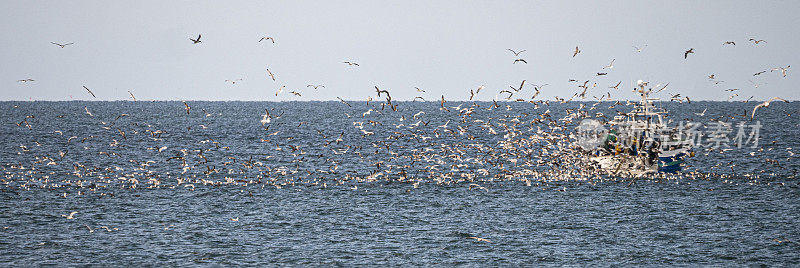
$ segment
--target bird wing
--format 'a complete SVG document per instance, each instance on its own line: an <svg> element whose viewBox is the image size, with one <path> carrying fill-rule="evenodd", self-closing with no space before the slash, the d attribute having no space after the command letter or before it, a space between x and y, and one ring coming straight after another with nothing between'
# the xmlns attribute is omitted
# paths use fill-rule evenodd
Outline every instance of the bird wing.
<svg viewBox="0 0 800 268"><path fill-rule="evenodd" d="M784 101L784 102L788 103L790 102L786 100L779 97L773 97L770 101L770 102L776 100Z"/></svg>
<svg viewBox="0 0 800 268"><path fill-rule="evenodd" d="M82 86L95 98L96 98L95 94L88 88L86 86Z"/></svg>

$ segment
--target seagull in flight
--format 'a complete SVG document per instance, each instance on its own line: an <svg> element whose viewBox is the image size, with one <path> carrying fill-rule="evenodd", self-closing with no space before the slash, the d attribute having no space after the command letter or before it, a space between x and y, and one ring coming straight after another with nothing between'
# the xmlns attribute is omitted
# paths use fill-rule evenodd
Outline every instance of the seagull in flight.
<svg viewBox="0 0 800 268"><path fill-rule="evenodd" d="M260 42L266 40L271 40L274 45L275 41L273 37L263 37L258 41Z"/></svg>
<svg viewBox="0 0 800 268"><path fill-rule="evenodd" d="M512 63L515 64L518 62L522 62L526 64L527 64L527 60L526 62L525 60L520 58L521 59L517 59Z"/></svg>
<svg viewBox="0 0 800 268"><path fill-rule="evenodd" d="M274 74L267 68L266 70L273 81L276 81Z"/></svg>
<svg viewBox="0 0 800 268"><path fill-rule="evenodd" d="M758 44L762 42L766 43L768 42L762 39L756 40L758 39L750 38L749 41L753 41L756 44Z"/></svg>
<svg viewBox="0 0 800 268"><path fill-rule="evenodd" d="M88 93L90 93L95 99L96 97L96 96L90 89L85 86L82 87L88 91Z"/></svg>
<svg viewBox="0 0 800 268"><path fill-rule="evenodd" d="M786 77L786 74L788 70L790 67L790 65L786 67L785 68L781 67L771 69L771 73L773 71L780 71L782 73L783 77Z"/></svg>
<svg viewBox="0 0 800 268"><path fill-rule="evenodd" d="M607 69L605 68L612 69L614 68L614 64L613 66L615 59L612 59L611 63L608 65L602 68L603 69Z"/></svg>
<svg viewBox="0 0 800 268"><path fill-rule="evenodd" d="M321 85L313 85L310 84L306 86L309 87L313 87L315 90L321 87L324 88L325 88L325 86L320 84Z"/></svg>
<svg viewBox="0 0 800 268"><path fill-rule="evenodd" d="M735 47L736 43L733 41L727 41L722 44L724 45L734 45Z"/></svg>
<svg viewBox="0 0 800 268"><path fill-rule="evenodd" d="M642 52L642 51L647 45L645 44L644 46L640 48L635 46L632 46L635 48L636 52L640 52L638 53Z"/></svg>
<svg viewBox="0 0 800 268"><path fill-rule="evenodd" d="M581 52L578 46L577 45L575 49L572 57L574 57Z"/></svg>
<svg viewBox="0 0 800 268"><path fill-rule="evenodd" d="M189 40L190 40L194 43L192 44L197 44L203 42L199 39L201 39L201 35L200 33L196 39L189 38Z"/></svg>
<svg viewBox="0 0 800 268"><path fill-rule="evenodd" d="M134 101L135 103L137 101L135 97L131 92L132 91L128 91L128 93L129 93L131 97Z"/></svg>
<svg viewBox="0 0 800 268"><path fill-rule="evenodd" d="M684 58L686 59L688 56L688 54L692 54L695 53L694 50L694 48L690 48L689 50L685 51Z"/></svg>
<svg viewBox="0 0 800 268"><path fill-rule="evenodd" d="M515 51L511 49L507 49L510 51L516 56L518 57L519 55L520 54L526 51L527 50L522 50L518 52Z"/></svg>
<svg viewBox="0 0 800 268"><path fill-rule="evenodd" d="M356 66L360 66L358 63L347 61L342 62L351 66L355 65Z"/></svg>
<svg viewBox="0 0 800 268"><path fill-rule="evenodd" d="M69 45L75 44L71 42L72 43L63 44L52 42L50 43L58 46L62 48L62 49Z"/></svg>
<svg viewBox="0 0 800 268"><path fill-rule="evenodd" d="M27 79L17 80L17 82L24 83L28 82L32 82L36 80L32 79L28 78L30 79Z"/></svg>
<svg viewBox="0 0 800 268"><path fill-rule="evenodd" d="M704 116L707 110L707 108L705 108L703 112L699 113L694 113L698 116L702 116L700 117Z"/></svg>
<svg viewBox="0 0 800 268"><path fill-rule="evenodd" d="M755 114L758 109L761 108L769 107L770 103L777 100L783 101L787 103L789 103L790 102L786 100L778 97L773 97L773 98L769 100L755 106L752 112L751 116L751 120L754 119Z"/></svg>

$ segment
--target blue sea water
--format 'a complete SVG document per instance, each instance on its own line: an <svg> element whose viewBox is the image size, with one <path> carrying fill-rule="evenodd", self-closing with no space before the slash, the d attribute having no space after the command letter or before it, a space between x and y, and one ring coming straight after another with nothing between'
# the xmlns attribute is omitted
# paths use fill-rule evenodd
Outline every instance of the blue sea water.
<svg viewBox="0 0 800 268"><path fill-rule="evenodd" d="M376 168L376 163L409 165L404 171L420 178L431 167L417 163L397 163L381 147L396 132L431 136L427 141L392 139L391 150L402 156L430 148L429 154L453 155L453 150L442 149L442 144L476 144L494 147L505 138L501 126L494 125L500 135L489 134L473 120L504 122L520 115L523 122L550 110L553 118L562 118L568 109L580 109L579 103L553 104L536 109L529 103L502 103L500 109L486 110L492 103L484 103L463 123L454 106L470 107L471 102L448 102L451 112L441 111L438 103L399 103L400 111L378 110L361 116L376 103L352 102L353 108L338 102L191 102L188 115L182 102L0 102L0 166L0 261L4 266L55 265L309 265L332 266L373 265L468 265L480 266L599 265L800 265L800 160L789 152L800 152L800 103L776 103L759 111L756 120L762 124L758 148L733 148L726 152L699 153L688 161L687 172L698 171L702 176L633 180L613 178L532 180L531 186L518 179L476 178L469 182L425 180L417 185L392 175L367 183L350 178L369 176ZM755 103L695 102L689 104L663 103L675 122L685 119L706 124L716 121L753 124L749 115ZM450 120L449 128L462 127L474 136L443 134L436 138L432 131ZM612 103L603 103L594 111L611 116L630 107L607 108ZM408 130L419 110L426 126ZM279 117L264 125L259 122L266 109ZM364 130L376 133L365 138L352 122L364 122ZM188 178L229 184L177 183ZM466 149L459 153L465 158L481 154ZM473 181L487 189L470 190ZM61 216L77 210L72 220ZM210 166L221 171L207 174ZM707 108L705 116L695 115ZM184 171L183 160L191 169Z"/></svg>

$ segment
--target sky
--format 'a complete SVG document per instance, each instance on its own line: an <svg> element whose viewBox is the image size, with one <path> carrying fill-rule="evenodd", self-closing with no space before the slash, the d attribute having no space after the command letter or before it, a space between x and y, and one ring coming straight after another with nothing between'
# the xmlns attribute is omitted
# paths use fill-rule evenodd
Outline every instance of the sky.
<svg viewBox="0 0 800 268"><path fill-rule="evenodd" d="M471 89L486 86L474 99L481 100L500 98L497 93L526 80L526 87L512 97L530 99L534 93L533 84L545 85L536 99L568 98L581 90L582 81L590 80L586 99L610 93L613 99L638 99L631 90L638 79L669 86L656 96L666 100L677 93L695 100L762 100L776 96L800 101L795 68L800 68L800 54L796 50L800 35L800 1L308 1L5 1L0 2L0 100L130 100L129 90L140 100L236 100L255 101L362 100L376 96L374 86L388 90L396 100L411 100L418 96L428 99L469 100ZM753 73L791 65L785 78L779 72ZM274 37L275 43L257 41L264 36ZM194 44L189 39L202 34L201 44ZM507 49L526 50L517 57ZM692 47L695 52L684 59L684 52ZM75 44L61 48L50 42ZM93 98L82 86L90 88L98 97ZM267 76L267 69L274 73L276 82ZM314 91L308 84L325 85ZM767 40L756 45L750 38ZM359 66L346 65L344 61L357 62ZM576 45L582 51L573 58ZM527 64L513 61L518 58L526 59ZM736 45L722 45L726 41L734 41ZM602 69L614 60L613 68ZM235 85L225 81L241 79ZM618 89L608 88L622 81ZM284 85L283 93L275 92Z"/></svg>

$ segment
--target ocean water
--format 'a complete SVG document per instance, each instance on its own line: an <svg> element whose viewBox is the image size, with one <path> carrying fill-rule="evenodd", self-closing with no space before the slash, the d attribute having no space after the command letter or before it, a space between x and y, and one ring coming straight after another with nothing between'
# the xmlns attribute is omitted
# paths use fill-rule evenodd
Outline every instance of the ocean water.
<svg viewBox="0 0 800 268"><path fill-rule="evenodd" d="M501 103L499 108L488 110L492 103L479 102L468 117L461 112L473 102L446 102L449 112L441 110L439 103L401 102L396 112L377 103L351 102L352 108L339 102L190 102L188 115L182 102L0 102L0 166L0 262L3 266L56 265L316 265L325 266L380 265L664 265L697 264L740 265L800 265L800 155L800 113L800 103L774 103L749 120L754 103L724 102L662 103L674 125L683 119L710 125L717 120L733 124L731 139L735 138L737 123L762 124L757 148L731 148L722 152L700 150L687 161L686 174L635 179L573 173L558 149L538 143L516 143L520 148L501 147L503 141L534 136L537 130L570 132L568 127L548 130L544 112L557 122L570 111L583 110L596 118L599 112L608 117L631 109L605 102L590 110L593 102L559 104ZM262 126L265 108L275 117ZM524 170L533 170L551 177L524 175ZM543 160L527 166L519 164L532 159ZM495 164L513 158L518 163Z"/></svg>

